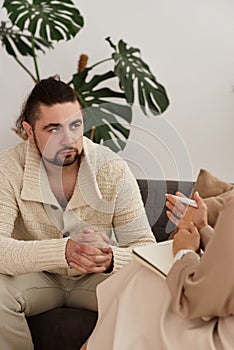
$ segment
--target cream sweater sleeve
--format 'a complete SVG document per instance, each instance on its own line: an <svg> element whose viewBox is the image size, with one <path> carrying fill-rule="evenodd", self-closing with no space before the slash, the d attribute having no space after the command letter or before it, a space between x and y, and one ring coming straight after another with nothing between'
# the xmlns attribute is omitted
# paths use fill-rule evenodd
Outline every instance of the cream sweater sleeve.
<svg viewBox="0 0 234 350"><path fill-rule="evenodd" d="M113 221L113 225L116 237L118 242L118 246L113 248L114 265L113 270L115 272L132 260L132 251L133 247L143 245L155 243L155 239L148 222L138 185L126 163L125 162L123 176L122 180L118 183L115 209Z"/></svg>
<svg viewBox="0 0 234 350"><path fill-rule="evenodd" d="M10 275L14 275L26 273L31 272L48 271L53 269L64 268L68 267L65 256L65 248L67 239L56 239L36 241L20 241L10 238L0 237L1 254L0 255L0 273Z"/></svg>
<svg viewBox="0 0 234 350"><path fill-rule="evenodd" d="M37 271L50 270L54 268L61 268L68 267L65 256L65 250L67 239L57 239L33 241L21 241L11 238L15 223L18 213L18 209L14 191L7 179L3 174L0 174L0 273L5 274L14 275Z"/></svg>

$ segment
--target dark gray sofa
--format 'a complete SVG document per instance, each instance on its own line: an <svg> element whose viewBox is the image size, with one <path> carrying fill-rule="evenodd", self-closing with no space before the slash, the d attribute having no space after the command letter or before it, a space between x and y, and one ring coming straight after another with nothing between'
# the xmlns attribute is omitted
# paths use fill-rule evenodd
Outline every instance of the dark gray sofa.
<svg viewBox="0 0 234 350"><path fill-rule="evenodd" d="M59 308L35 316L29 317L28 322L33 339L35 350L78 350L91 333L95 325L97 318L97 313L82 309L64 308ZM157 241L162 241L167 239L170 233L174 228L172 224L168 222L165 210L165 193L174 193L178 190L189 196L193 186L193 182L185 181L179 181L147 180L137 180L140 188L148 219Z"/></svg>

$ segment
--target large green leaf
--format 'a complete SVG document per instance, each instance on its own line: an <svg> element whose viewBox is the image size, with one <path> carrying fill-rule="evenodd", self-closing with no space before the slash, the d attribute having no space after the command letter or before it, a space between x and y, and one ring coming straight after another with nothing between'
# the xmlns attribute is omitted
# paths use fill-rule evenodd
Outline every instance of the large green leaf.
<svg viewBox="0 0 234 350"><path fill-rule="evenodd" d="M169 101L164 87L159 83L157 81L155 77L151 72L149 66L140 58L140 50L132 47L128 48L126 43L121 39L116 47L107 37L107 40L111 46L116 51L111 55L115 62L114 72L118 77L120 81L120 87L125 92L126 98L128 103L133 104L135 101L135 96L134 89L137 88L138 94L138 101L144 113L147 114L147 108L154 114L156 115L163 112L169 106Z"/></svg>
<svg viewBox="0 0 234 350"><path fill-rule="evenodd" d="M8 54L13 56L16 58L18 55L18 53L25 56L33 56L32 41L33 40L35 48L40 51L44 52L44 48L52 48L52 44L41 38L34 37L32 40L32 34L24 34L20 32L20 31L10 24L9 25L5 22L3 20L0 24L0 40L2 41L2 45L5 47Z"/></svg>
<svg viewBox="0 0 234 350"><path fill-rule="evenodd" d="M121 99L127 100L123 92L115 91L109 88L101 87L106 85L107 79L116 78L115 74L111 71L101 75L94 75L88 82L88 74L91 69L87 68L81 73L74 73L72 83L77 93L78 97L83 109L85 124L85 135L90 138L94 129L93 141L97 143L103 143L116 152L123 149L129 136L129 126L132 120L132 110L130 106L115 101Z"/></svg>
<svg viewBox="0 0 234 350"><path fill-rule="evenodd" d="M34 35L40 36L47 41L52 41L68 40L74 37L83 26L84 23L83 18L80 13L71 0L4 0L3 7L5 7L8 13L9 18L12 22L15 25L22 31L27 30Z"/></svg>

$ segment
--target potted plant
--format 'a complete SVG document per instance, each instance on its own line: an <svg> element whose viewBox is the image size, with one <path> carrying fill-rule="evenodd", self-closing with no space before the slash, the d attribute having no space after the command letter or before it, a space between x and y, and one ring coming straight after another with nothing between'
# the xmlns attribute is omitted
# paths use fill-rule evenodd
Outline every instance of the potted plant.
<svg viewBox="0 0 234 350"><path fill-rule="evenodd" d="M141 57L139 49L128 46L122 39L115 45L108 36L105 41L110 45L111 53L109 57L98 62L91 66L87 66L88 55L81 55L79 62L79 69L72 76L68 83L72 85L76 91L80 102L86 114L85 123L85 135L98 143L105 143L116 152L124 148L130 132L130 127L132 120L132 107L134 103L138 102L144 114L152 114L157 115L165 111L169 104L167 94L164 87L158 82L148 66ZM9 20L0 22L0 37L3 47L12 58L19 64L35 83L41 79L38 62L38 54L52 48L54 43L63 40L71 40L77 35L84 25L84 18L71 0L4 0L3 5L7 12ZM101 74L95 74L95 68L108 61L112 62L113 68ZM108 83L112 79L118 80L118 89L108 88ZM25 62L29 56L33 61L34 71L29 70Z"/></svg>

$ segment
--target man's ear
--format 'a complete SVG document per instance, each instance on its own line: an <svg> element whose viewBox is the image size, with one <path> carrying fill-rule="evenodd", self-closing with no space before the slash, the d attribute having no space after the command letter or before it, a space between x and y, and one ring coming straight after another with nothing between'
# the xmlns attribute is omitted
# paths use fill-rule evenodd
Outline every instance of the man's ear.
<svg viewBox="0 0 234 350"><path fill-rule="evenodd" d="M29 123L24 121L23 123L22 121L22 125L25 131L26 132L29 139L31 143L34 143L34 136L32 127Z"/></svg>

